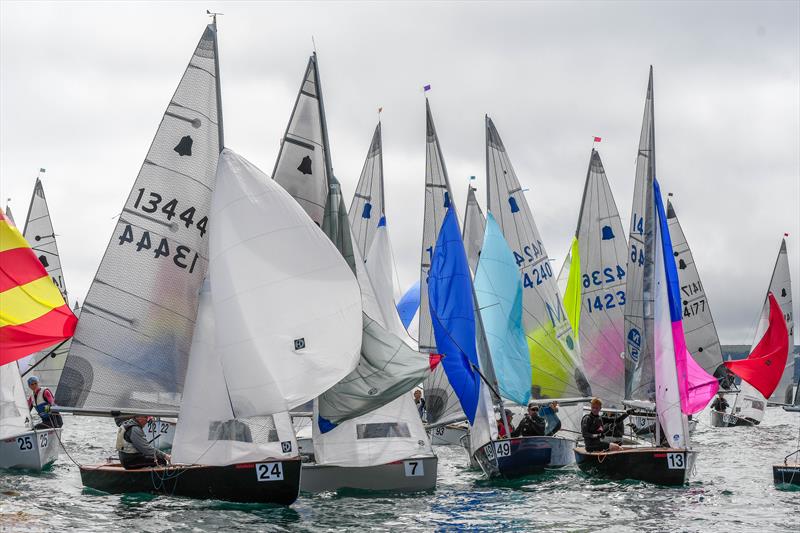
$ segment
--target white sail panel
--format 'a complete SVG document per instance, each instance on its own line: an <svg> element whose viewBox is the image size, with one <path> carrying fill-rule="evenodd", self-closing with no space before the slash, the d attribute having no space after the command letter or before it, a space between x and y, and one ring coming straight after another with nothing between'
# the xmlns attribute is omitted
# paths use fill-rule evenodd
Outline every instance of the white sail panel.
<svg viewBox="0 0 800 533"><path fill-rule="evenodd" d="M228 395L227 382L229 378L238 378L226 374L215 344L215 330L213 298L207 281L201 291L195 331L193 338L178 422L172 449L172 458L175 463L221 466L252 461L262 461L269 458L284 458L299 455L291 420L286 412L246 418L238 418ZM237 351L231 355L241 360L244 366L257 355L244 351ZM250 394L259 395L261 391L253 390ZM275 407L280 408L283 402Z"/></svg>
<svg viewBox="0 0 800 533"><path fill-rule="evenodd" d="M483 241L486 223L486 218L481 210L476 197L474 188L469 185L464 220L463 239L469 265L472 272L476 272L477 265L480 254Z"/></svg>
<svg viewBox="0 0 800 533"><path fill-rule="evenodd" d="M487 211L493 214L516 259L523 281L523 323L533 366L532 397L539 398L584 397L592 393L581 367L578 348L560 296L551 264L523 191L501 139L491 119L487 115L486 122L487 187Z"/></svg>
<svg viewBox="0 0 800 533"><path fill-rule="evenodd" d="M423 456L431 456L433 452L414 402L410 394L404 394L382 407L362 416L344 422L330 431L323 433L319 430L319 424L316 419L312 430L315 457L317 464L354 467L363 467L384 464L400 460Z"/></svg>
<svg viewBox="0 0 800 533"><path fill-rule="evenodd" d="M787 403L792 403L792 387L794 375L794 328L792 294L789 263L785 239L782 239L778 257L775 264L768 292L772 292L780 306L786 323L789 336L789 351L786 366L780 382L774 393L769 399L776 402ZM765 307L768 307L768 299L765 298Z"/></svg>
<svg viewBox="0 0 800 533"><path fill-rule="evenodd" d="M362 327L361 296L358 284L350 268L326 235L316 226L285 190L240 156L226 149L221 154L212 211L215 220L210 243L210 277L213 290L218 349L229 381L228 386L235 413L243 417L267 414L290 409L311 400L346 376L358 363ZM234 356L239 350L257 354L245 363ZM261 393L253 397L252 390L257 390Z"/></svg>
<svg viewBox="0 0 800 533"><path fill-rule="evenodd" d="M710 309L707 297L692 253L674 209L672 202L668 200L667 209L667 217L670 234L672 238L673 250L680 280L680 291L683 307L683 321L687 347L695 360L705 371L712 375L718 375L717 369L723 364L720 342Z"/></svg>
<svg viewBox="0 0 800 533"><path fill-rule="evenodd" d="M613 406L621 407L624 394L624 308L626 303L625 278L627 263L627 244L621 220L599 153L593 149L587 174L576 234L580 258L581 302L579 341L583 365L594 394L604 399Z"/></svg>
<svg viewBox="0 0 800 533"><path fill-rule="evenodd" d="M210 205L220 144L218 88L215 25L208 25L170 102L120 216L86 298L56 395L58 405L74 407L149 409L176 409L179 405L197 308L198 290L206 273Z"/></svg>
<svg viewBox="0 0 800 533"><path fill-rule="evenodd" d="M310 58L281 146L272 177L286 189L298 202L317 225L321 226L328 192L328 180L331 176L330 162L324 130L325 127L316 56L314 53Z"/></svg>
<svg viewBox="0 0 800 533"><path fill-rule="evenodd" d="M362 257L366 258L371 247L380 221L384 214L383 160L382 155L381 123L379 122L375 130L348 213L351 227L358 248Z"/></svg>
<svg viewBox="0 0 800 533"><path fill-rule="evenodd" d="M629 237L625 314L625 374L625 399L654 402L655 392L652 328L653 324L653 294L654 214L653 183L655 176L655 150L653 94L653 78L651 67L638 151Z"/></svg>
<svg viewBox="0 0 800 533"><path fill-rule="evenodd" d="M0 366L0 440L9 438L32 429L31 417L18 367L16 361Z"/></svg>

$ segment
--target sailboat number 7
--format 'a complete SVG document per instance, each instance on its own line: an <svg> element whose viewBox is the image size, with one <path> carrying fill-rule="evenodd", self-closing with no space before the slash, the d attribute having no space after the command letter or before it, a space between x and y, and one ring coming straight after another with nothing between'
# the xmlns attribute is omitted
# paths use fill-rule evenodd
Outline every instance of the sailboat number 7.
<svg viewBox="0 0 800 533"><path fill-rule="evenodd" d="M283 475L282 464L278 462L274 463L259 463L255 465L258 481L271 481L284 480Z"/></svg>
<svg viewBox="0 0 800 533"><path fill-rule="evenodd" d="M668 469L686 469L685 459L685 455L682 453L667 453L667 457Z"/></svg>
<svg viewBox="0 0 800 533"><path fill-rule="evenodd" d="M424 476L424 469L422 461L418 461L404 461L404 472L406 477L413 477Z"/></svg>

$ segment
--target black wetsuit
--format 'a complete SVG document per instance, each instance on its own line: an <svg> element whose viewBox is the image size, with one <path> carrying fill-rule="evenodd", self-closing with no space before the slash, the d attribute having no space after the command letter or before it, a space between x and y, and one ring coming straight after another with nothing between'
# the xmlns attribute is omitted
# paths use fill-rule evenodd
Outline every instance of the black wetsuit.
<svg viewBox="0 0 800 533"><path fill-rule="evenodd" d="M603 421L601 417L592 413L588 413L582 418L581 425L581 431L587 452L592 452L608 450L610 444L602 440L604 433Z"/></svg>
<svg viewBox="0 0 800 533"><path fill-rule="evenodd" d="M545 436L545 431L546 423L545 419L537 415L532 417L530 414L526 414L516 428L512 433L512 437L525 436Z"/></svg>
<svg viewBox="0 0 800 533"><path fill-rule="evenodd" d="M725 412L729 406L728 402L722 397L717 397L710 407L715 410L721 412Z"/></svg>

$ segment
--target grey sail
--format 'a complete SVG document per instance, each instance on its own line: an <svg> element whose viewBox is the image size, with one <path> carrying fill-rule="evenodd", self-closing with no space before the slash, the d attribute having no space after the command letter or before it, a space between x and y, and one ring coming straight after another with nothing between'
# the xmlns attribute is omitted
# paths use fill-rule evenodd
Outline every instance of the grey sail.
<svg viewBox="0 0 800 533"><path fill-rule="evenodd" d="M280 149L272 177L293 196L309 215L316 224L322 225L328 189L328 182L332 173L325 120L316 54L309 58L307 67Z"/></svg>
<svg viewBox="0 0 800 533"><path fill-rule="evenodd" d="M789 263L785 237L781 243L768 290L773 293L782 311L787 327L789 338L789 351L785 368L778 386L768 400L781 403L791 403L794 373L794 328L792 294ZM768 306L768 302L765 297L764 307Z"/></svg>
<svg viewBox="0 0 800 533"><path fill-rule="evenodd" d="M624 341L623 343L627 246L624 229L599 153L593 149L590 159L576 233L579 252L581 279L581 312L578 332L583 365L594 394L617 406L621 407L625 389Z"/></svg>
<svg viewBox="0 0 800 533"><path fill-rule="evenodd" d="M11 209L9 205L6 205L5 212L5 214L6 218L10 220L12 224L16 226L16 223L13 216Z"/></svg>
<svg viewBox="0 0 800 533"><path fill-rule="evenodd" d="M463 239L469 265L472 272L476 272L477 265L482 245L486 223L486 219L477 200L474 188L470 184L468 191L464 220Z"/></svg>
<svg viewBox="0 0 800 533"><path fill-rule="evenodd" d="M384 195L381 124L379 121L376 127L348 213L355 242L362 258L366 259L380 220L384 213Z"/></svg>
<svg viewBox="0 0 800 533"><path fill-rule="evenodd" d="M654 269L654 229L655 219L653 189L653 181L655 177L655 152L652 66L651 66L637 158L633 201L630 224L625 313L625 399L653 402L655 398L653 331L654 305L653 283Z"/></svg>
<svg viewBox="0 0 800 533"><path fill-rule="evenodd" d="M209 211L219 152L223 144L219 96L216 25L210 24L205 30L197 46L161 121L147 155L120 214L110 241L82 307L81 316L58 388L56 402L63 406L105 409L176 410L180 401L197 311L199 290L207 270Z"/></svg>
<svg viewBox="0 0 800 533"><path fill-rule="evenodd" d="M487 209L495 218L515 257L523 282L523 325L531 357L532 369L532 397L539 398L585 397L591 395L591 389L581 366L578 346L560 296L551 264L522 188L512 166L506 149L491 119L486 116Z"/></svg>
<svg viewBox="0 0 800 533"><path fill-rule="evenodd" d="M721 346L708 301L693 255L674 209L673 202L669 200L667 206L667 220L680 282L680 291L683 307L682 319L687 347L695 360L706 372L719 378L728 375L723 366ZM723 385L728 380L723 380Z"/></svg>
<svg viewBox="0 0 800 533"><path fill-rule="evenodd" d="M53 282L59 289L65 302L69 303L67 289L62 268L54 230L44 191L42 181L37 177L32 195L27 217L23 231L23 235L42 264ZM41 361L32 372L38 377L42 385L55 391L71 344L71 339L59 346L50 354L52 347L28 356L27 363L31 365Z"/></svg>
<svg viewBox="0 0 800 533"><path fill-rule="evenodd" d="M442 153L432 116L429 103L426 98L426 148L425 199L422 246L420 265L419 349L423 353L437 353L437 351L429 305L427 277L431 264L433 253L442 223L452 200L452 194ZM423 383L427 412L427 423L433 423L457 418L464 415L458 399L450 385L442 365L438 365Z"/></svg>

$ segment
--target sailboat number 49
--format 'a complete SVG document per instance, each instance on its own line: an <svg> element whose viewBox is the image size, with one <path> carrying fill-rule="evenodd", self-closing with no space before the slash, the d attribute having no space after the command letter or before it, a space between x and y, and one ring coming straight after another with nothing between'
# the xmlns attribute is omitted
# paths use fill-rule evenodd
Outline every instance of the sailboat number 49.
<svg viewBox="0 0 800 533"><path fill-rule="evenodd" d="M667 457L668 469L686 469L685 457L684 453L667 453Z"/></svg>
<svg viewBox="0 0 800 533"><path fill-rule="evenodd" d="M255 465L258 481L272 481L283 480L283 474L282 465L279 461L275 463L259 463Z"/></svg>

